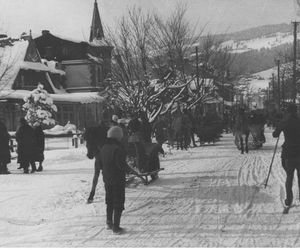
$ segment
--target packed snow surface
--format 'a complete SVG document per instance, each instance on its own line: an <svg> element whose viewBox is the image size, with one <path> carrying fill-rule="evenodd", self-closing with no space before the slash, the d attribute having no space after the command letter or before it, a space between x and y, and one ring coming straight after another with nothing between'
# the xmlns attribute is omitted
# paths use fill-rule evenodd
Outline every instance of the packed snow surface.
<svg viewBox="0 0 300 250"><path fill-rule="evenodd" d="M161 165L166 169L160 172L159 179L146 186L135 180L126 190L126 208L120 223L126 230L126 234L117 236L105 229L105 213L103 181L100 176L94 203L86 204L92 181L94 162L86 158L86 150L84 144L75 149L63 139L47 140L46 145L44 172L26 175L17 169L16 159L8 166L13 174L0 176L1 201L0 212L0 247L7 247L293 247L300 246L300 213L299 200L295 200L296 204L286 216L282 214L283 208L285 175L280 163L280 149L276 154L268 187L264 188L263 184L267 174L276 140L271 137L270 131L266 132L267 142L261 150L255 150L243 155L234 147L232 134L225 135L214 145L207 145L183 151L172 149L172 153L161 159ZM300 196L294 183L295 198ZM282 144L283 138L278 143Z"/></svg>

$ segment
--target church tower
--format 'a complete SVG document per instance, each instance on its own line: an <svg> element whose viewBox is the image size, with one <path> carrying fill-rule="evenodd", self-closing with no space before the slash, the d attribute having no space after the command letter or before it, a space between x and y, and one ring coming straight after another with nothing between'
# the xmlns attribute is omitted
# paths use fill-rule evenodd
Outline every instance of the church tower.
<svg viewBox="0 0 300 250"><path fill-rule="evenodd" d="M102 25L98 8L97 0L95 0L94 5L94 7L92 21L90 33L90 36L89 41L91 42L95 39L100 40L104 38L104 34Z"/></svg>

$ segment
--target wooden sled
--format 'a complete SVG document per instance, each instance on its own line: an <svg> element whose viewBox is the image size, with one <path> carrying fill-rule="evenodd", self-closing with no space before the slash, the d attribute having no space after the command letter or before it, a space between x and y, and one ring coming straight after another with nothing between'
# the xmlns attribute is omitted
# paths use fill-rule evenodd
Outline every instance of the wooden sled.
<svg viewBox="0 0 300 250"><path fill-rule="evenodd" d="M155 171L143 173L139 173L138 177L142 180L145 185L147 185L158 178L158 172L161 172L159 171L164 170L164 168L162 168L155 170ZM149 177L151 177L151 178L149 181Z"/></svg>
<svg viewBox="0 0 300 250"><path fill-rule="evenodd" d="M145 186L146 185L147 185L158 178L158 172L160 172L160 171L165 169L163 168L162 168L149 172L144 172L142 173L138 171L130 166L127 167L129 167L131 171L130 171L132 175L128 177L129 182L131 179L132 181L132 177L137 177L141 179ZM151 179L148 178L151 177Z"/></svg>

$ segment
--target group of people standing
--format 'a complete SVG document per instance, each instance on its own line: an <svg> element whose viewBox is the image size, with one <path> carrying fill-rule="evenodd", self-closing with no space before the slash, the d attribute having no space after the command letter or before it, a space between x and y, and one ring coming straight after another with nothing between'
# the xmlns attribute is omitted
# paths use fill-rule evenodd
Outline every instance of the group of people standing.
<svg viewBox="0 0 300 250"><path fill-rule="evenodd" d="M17 169L23 169L24 173L29 174L29 168L31 165L31 173L43 171L43 167L45 143L45 136L43 130L41 126L34 127L34 128L29 125L25 119L26 118L20 118L20 125L16 132L17 150L18 157L17 161L20 165ZM11 157L10 148L9 144L10 136L4 123L0 121L0 174L10 174L10 171L8 171L7 164L11 162ZM40 162L38 168L36 166L36 162Z"/></svg>

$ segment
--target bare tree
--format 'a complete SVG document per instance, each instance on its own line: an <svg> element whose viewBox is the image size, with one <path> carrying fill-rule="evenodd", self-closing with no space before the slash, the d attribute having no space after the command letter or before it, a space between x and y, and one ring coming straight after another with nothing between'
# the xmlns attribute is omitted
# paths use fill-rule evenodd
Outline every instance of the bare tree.
<svg viewBox="0 0 300 250"><path fill-rule="evenodd" d="M192 26L185 18L187 7L179 4L167 19L162 18L156 14L143 13L141 9L134 7L128 11L128 16L124 16L120 21L116 32L107 32L112 35L108 38L115 48L111 79L107 79L105 92L109 98L106 99L113 102L127 110L132 111L146 111L151 121L154 120L158 114L163 114L172 109L173 105L177 102L182 102L186 108L190 109L198 103L202 102L216 93L215 81L219 78L218 74L227 70L229 59L228 53L224 53L224 49L211 37L203 40L202 48L204 57L201 60L201 75L195 73L195 67L190 59L195 44L200 44L200 38L204 28L198 33L196 25ZM226 68L221 64L226 63Z"/></svg>

